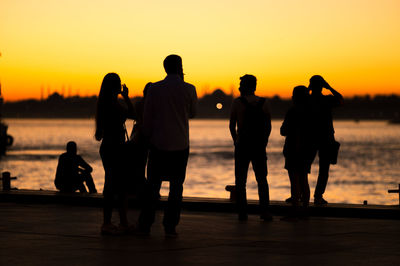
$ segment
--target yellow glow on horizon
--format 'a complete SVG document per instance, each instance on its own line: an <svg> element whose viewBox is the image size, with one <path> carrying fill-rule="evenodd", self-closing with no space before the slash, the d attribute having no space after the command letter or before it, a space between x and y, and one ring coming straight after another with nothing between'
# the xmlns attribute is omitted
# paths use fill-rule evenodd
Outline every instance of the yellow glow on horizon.
<svg viewBox="0 0 400 266"><path fill-rule="evenodd" d="M200 96L221 87L228 94L233 89L236 94L240 76L247 73L256 75L258 82L257 92L261 95L289 97L294 86L302 84L308 85L309 76L319 74L346 96L369 94L400 94L400 51L400 1L394 0L373 1L353 0L302 1L298 0L275 1L259 0L238 1L226 0L213 1L209 0L197 1L169 0L130 1L126 0L105 1L83 0L55 1L2 0L0 15L0 79L5 99L9 101L27 98L39 98L43 91L45 98L48 92L79 94L83 96L97 94L103 77L107 72L116 72L131 90L130 96L140 95L146 82L161 80L165 75L161 64L166 55L176 53L183 57L185 79L196 86Z"/></svg>

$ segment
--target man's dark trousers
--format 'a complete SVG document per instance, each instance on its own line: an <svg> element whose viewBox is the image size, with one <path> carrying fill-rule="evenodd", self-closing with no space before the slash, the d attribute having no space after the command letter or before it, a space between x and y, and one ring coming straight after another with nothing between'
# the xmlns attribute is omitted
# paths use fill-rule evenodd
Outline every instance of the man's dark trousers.
<svg viewBox="0 0 400 266"><path fill-rule="evenodd" d="M325 141L321 141L317 146L315 151L314 152L314 157L318 151L319 163L319 172L317 182L314 193L314 198L316 199L320 199L322 198L326 188L329 176L329 172L331 159L330 160L331 147L330 142L331 144L331 140L330 139Z"/></svg>
<svg viewBox="0 0 400 266"><path fill-rule="evenodd" d="M260 209L260 213L266 212L269 204L269 189L267 179L267 162L266 149L265 145L259 145L254 147L250 147L247 145L235 145L235 181L237 196L237 206L239 214L246 214L247 212L246 186L247 180L248 168L251 161L253 168L258 186L259 201Z"/></svg>
<svg viewBox="0 0 400 266"><path fill-rule="evenodd" d="M163 224L166 230L174 229L179 222L180 216L183 189L189 152L189 148L177 151L169 151L159 150L155 148L150 148L147 170L147 177L146 188L142 211L139 218L139 226L145 230L149 230L155 219L155 213L159 197L159 192L162 180L168 180L170 183L170 188L167 205L164 211Z"/></svg>

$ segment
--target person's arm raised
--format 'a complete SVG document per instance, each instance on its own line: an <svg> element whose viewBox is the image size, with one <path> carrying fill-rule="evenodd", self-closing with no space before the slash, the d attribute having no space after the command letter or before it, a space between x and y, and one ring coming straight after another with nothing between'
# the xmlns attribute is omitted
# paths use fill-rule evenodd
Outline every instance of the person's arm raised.
<svg viewBox="0 0 400 266"><path fill-rule="evenodd" d="M330 90L330 91L334 97L335 97L339 100L339 104L342 105L344 104L344 99L342 95L337 91L334 89L325 81L325 83L324 87L329 90Z"/></svg>
<svg viewBox="0 0 400 266"><path fill-rule="evenodd" d="M121 94L126 104L128 109L127 112L127 117L132 119L136 119L136 113L132 103L128 95L129 95L129 90L125 84L123 84L123 91L122 89Z"/></svg>

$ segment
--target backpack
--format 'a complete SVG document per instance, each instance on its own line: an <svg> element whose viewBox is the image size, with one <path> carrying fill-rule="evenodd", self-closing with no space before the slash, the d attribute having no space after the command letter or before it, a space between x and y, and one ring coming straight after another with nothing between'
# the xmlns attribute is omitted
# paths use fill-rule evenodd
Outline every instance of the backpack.
<svg viewBox="0 0 400 266"><path fill-rule="evenodd" d="M240 144L255 146L262 145L266 145L268 140L267 123L267 117L263 110L263 106L265 102L265 98L260 98L256 104L250 104L245 97L238 97L245 106L244 118L242 127L238 129L238 135Z"/></svg>

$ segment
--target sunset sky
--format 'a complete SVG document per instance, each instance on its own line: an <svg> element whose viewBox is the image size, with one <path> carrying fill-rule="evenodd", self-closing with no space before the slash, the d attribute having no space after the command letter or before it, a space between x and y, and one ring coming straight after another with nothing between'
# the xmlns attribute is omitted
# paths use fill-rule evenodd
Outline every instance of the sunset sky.
<svg viewBox="0 0 400 266"><path fill-rule="evenodd" d="M220 87L229 94L231 90L237 91L240 76L247 73L255 75L258 79L258 94L266 96L278 95L288 98L293 87L301 84L308 85L309 76L319 73L335 88L347 96L370 94L400 94L400 0L394 0L284 0L280 1L258 0L204 0L198 1L182 0L151 0L143 1L121 0L106 1L96 0L0 0L0 78L3 96L7 101L29 98L40 98L56 91L66 96L78 94L84 96L97 94L103 77L107 72L117 72L130 89L130 96L140 95L146 82L163 79L165 75L162 65L163 59L170 53L182 55L186 80L196 86L200 96Z"/></svg>

